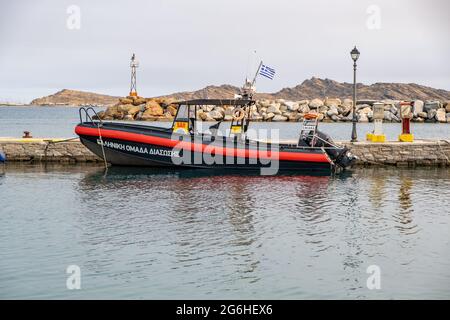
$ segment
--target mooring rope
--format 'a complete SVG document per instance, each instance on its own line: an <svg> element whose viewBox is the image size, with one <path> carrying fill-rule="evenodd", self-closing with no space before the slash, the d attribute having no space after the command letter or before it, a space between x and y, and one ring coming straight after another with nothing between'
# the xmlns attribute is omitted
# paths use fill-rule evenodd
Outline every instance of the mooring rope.
<svg viewBox="0 0 450 320"><path fill-rule="evenodd" d="M108 169L107 161L104 149L104 146L102 137L101 133L100 126L101 125L97 124L98 132L101 145L102 152L105 166L105 169Z"/></svg>

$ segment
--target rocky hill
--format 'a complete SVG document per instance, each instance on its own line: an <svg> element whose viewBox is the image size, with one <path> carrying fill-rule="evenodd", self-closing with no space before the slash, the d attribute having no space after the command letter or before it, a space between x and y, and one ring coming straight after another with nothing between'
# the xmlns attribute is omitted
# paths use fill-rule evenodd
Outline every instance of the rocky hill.
<svg viewBox="0 0 450 320"><path fill-rule="evenodd" d="M367 100L365 99L382 100L388 99L397 100L407 100L411 99L430 100L446 100L450 99L450 91L428 87L416 84L390 83L377 83L370 85L366 85L359 83L357 84L358 92L358 99ZM352 98L353 84L347 83L342 83L328 79L322 79L314 77L303 82L303 83L292 88L286 88L272 94L273 98L279 98L291 100L311 99L318 98L323 99L327 97Z"/></svg>
<svg viewBox="0 0 450 320"><path fill-rule="evenodd" d="M168 98L174 98L178 100L204 99L225 99L233 98L235 94L239 94L240 88L235 86L229 85L224 84L219 86L211 85L199 90L193 91L189 91L176 93L168 95L161 97ZM255 97L258 99L262 99L265 98L269 99L273 98L273 94L267 93L257 93Z"/></svg>
<svg viewBox="0 0 450 320"><path fill-rule="evenodd" d="M442 90L416 84L390 83L377 83L370 85L365 85L358 82L358 100L384 100L388 99L397 100L411 100L415 99L426 100L450 100L450 91ZM352 97L353 91L353 84L349 83L342 83L329 79L322 79L313 77L292 88L286 88L274 93L256 93L255 99L281 99L292 100L313 99L317 98L324 99L328 97L337 97L343 99ZM189 92L181 92L168 95L163 97L170 97L181 100L208 98L232 98L234 94L239 93L239 88L231 85L222 85L220 86L208 86L200 90Z"/></svg>
<svg viewBox="0 0 450 320"><path fill-rule="evenodd" d="M180 100L203 99L211 98L209 99L233 98L234 94L239 93L239 88L231 85L225 85L217 86L211 85L202 89L194 91L189 91L176 93L164 96L165 97L171 97Z"/></svg>
<svg viewBox="0 0 450 320"><path fill-rule="evenodd" d="M358 83L358 100L384 100L388 99L397 100L411 100L415 99L426 100L438 100L443 101L450 100L450 91L428 87L416 84L390 83L377 83L370 85L366 85ZM342 83L328 79L322 79L313 77L292 88L286 88L274 93L256 93L255 99L283 99L295 101L304 99L327 98L339 98L343 99L352 97L353 85L349 83ZM33 100L30 104L41 105L53 105L57 104L70 105L95 104L98 105L112 105L117 102L119 97L105 95L87 92L64 89L52 95ZM211 85L199 90L174 93L163 97L168 98L174 98L178 100L183 100L209 98L233 98L234 94L239 93L239 88L231 85L223 85L217 86Z"/></svg>
<svg viewBox="0 0 450 320"><path fill-rule="evenodd" d="M36 105L82 105L86 104L105 105L112 105L116 103L119 97L112 96L88 92L72 90L64 89L54 94L40 98L35 99L29 104Z"/></svg>

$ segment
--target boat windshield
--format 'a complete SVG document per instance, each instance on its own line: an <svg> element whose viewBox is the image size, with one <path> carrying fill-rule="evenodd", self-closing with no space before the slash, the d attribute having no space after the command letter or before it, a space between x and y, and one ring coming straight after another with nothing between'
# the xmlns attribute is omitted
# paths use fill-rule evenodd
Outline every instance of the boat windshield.
<svg viewBox="0 0 450 320"><path fill-rule="evenodd" d="M178 110L176 117L176 120L181 121L187 121L189 117L188 105L179 105Z"/></svg>
<svg viewBox="0 0 450 320"><path fill-rule="evenodd" d="M248 109L250 105L254 104L254 100L240 99L199 99L197 100L192 100L180 102L178 104L177 113L173 121L172 128L173 132L188 133L192 134L196 131L197 111L203 106L215 106L236 108L242 110L241 113L244 114L244 108L246 112L245 114L248 114ZM247 118L245 122L242 118L236 124L234 119L231 123L231 126L238 126L242 127L246 122L249 123Z"/></svg>

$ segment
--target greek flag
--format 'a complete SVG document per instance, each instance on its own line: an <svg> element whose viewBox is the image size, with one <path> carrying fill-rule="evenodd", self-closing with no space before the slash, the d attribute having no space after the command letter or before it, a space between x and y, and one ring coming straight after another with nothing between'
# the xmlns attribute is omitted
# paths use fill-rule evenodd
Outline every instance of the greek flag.
<svg viewBox="0 0 450 320"><path fill-rule="evenodd" d="M260 70L259 74L268 78L272 80L275 74L275 70L265 65L262 65Z"/></svg>

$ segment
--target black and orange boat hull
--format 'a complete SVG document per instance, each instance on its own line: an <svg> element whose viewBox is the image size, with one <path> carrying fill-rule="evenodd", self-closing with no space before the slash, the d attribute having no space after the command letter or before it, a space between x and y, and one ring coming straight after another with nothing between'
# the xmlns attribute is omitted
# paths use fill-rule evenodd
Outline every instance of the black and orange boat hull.
<svg viewBox="0 0 450 320"><path fill-rule="evenodd" d="M101 158L105 157L107 162L113 165L130 166L171 167L194 168L236 169L257 170L264 168L276 170L327 171L333 172L335 165L323 148L316 148L287 144L278 144L249 140L241 140L234 137L213 136L208 134L178 134L169 129L144 125L107 122L102 122L100 127L99 122L83 122L76 126L75 131L79 136L82 143L90 150Z"/></svg>

